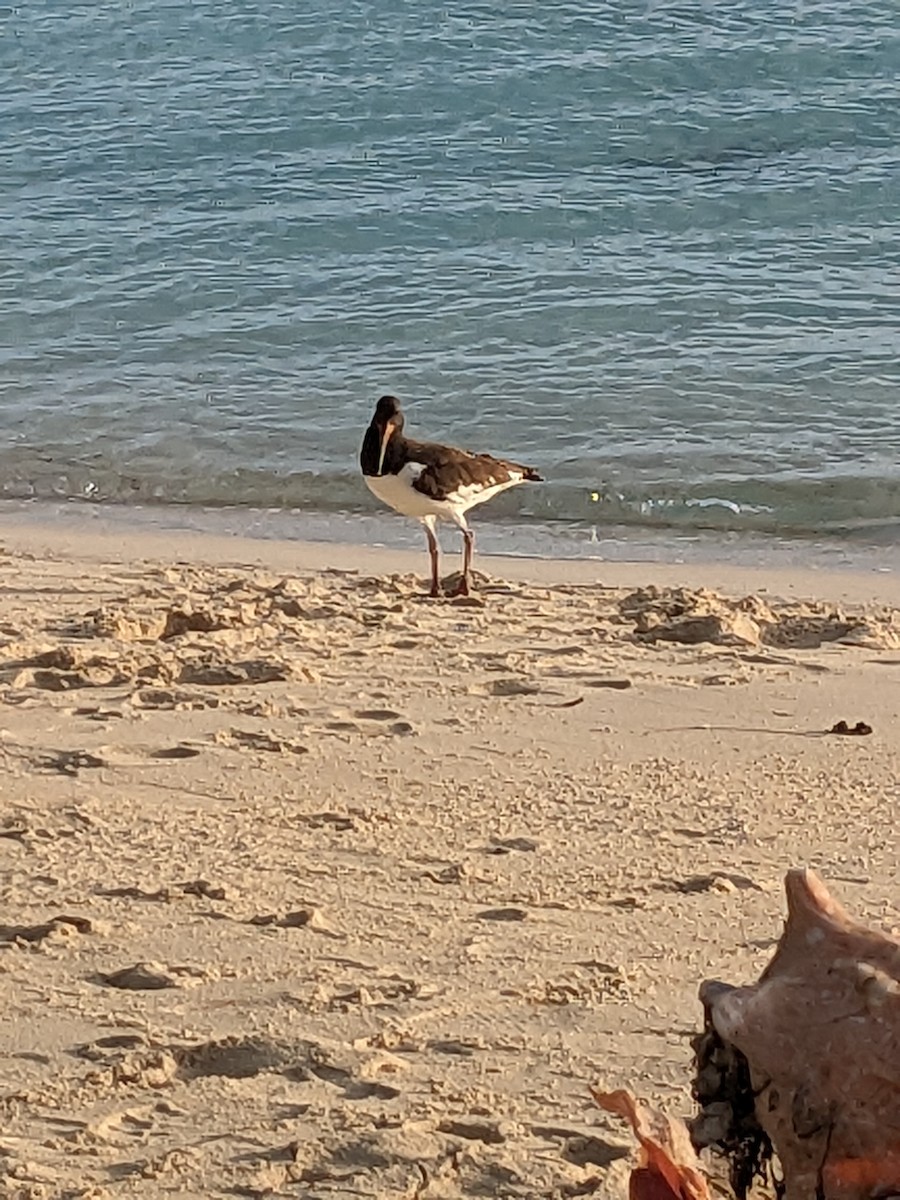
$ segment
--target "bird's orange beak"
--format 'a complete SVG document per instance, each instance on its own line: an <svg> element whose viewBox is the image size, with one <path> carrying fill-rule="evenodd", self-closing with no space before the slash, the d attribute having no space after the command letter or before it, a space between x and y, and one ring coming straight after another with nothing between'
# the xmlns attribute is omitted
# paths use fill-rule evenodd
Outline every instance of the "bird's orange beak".
<svg viewBox="0 0 900 1200"><path fill-rule="evenodd" d="M386 424L382 436L377 472L379 476L382 474L383 464L388 444L395 430L394 422L389 420Z"/></svg>

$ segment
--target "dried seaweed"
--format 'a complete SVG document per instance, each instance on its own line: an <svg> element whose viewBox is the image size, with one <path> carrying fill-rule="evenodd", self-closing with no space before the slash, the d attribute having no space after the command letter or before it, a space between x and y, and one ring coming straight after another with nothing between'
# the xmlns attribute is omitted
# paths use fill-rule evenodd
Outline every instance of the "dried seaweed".
<svg viewBox="0 0 900 1200"><path fill-rule="evenodd" d="M701 1111L689 1124L693 1144L696 1150L711 1148L728 1161L730 1184L738 1200L745 1200L755 1181L772 1182L778 1195L784 1190L780 1182L775 1180L771 1168L773 1149L770 1139L758 1122L755 1110L755 1095L751 1081L749 1064L743 1054L720 1037L713 1026L709 1006L705 1006L705 1029L693 1039L696 1072L692 1088L692 1094Z"/></svg>

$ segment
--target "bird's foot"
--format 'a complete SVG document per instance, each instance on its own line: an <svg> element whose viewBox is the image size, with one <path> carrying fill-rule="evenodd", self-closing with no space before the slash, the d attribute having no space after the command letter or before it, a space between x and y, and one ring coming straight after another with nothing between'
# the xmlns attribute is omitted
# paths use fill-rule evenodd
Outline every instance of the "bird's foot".
<svg viewBox="0 0 900 1200"><path fill-rule="evenodd" d="M447 594L452 597L468 597L470 594L470 590L468 581L466 577L461 577L458 584Z"/></svg>

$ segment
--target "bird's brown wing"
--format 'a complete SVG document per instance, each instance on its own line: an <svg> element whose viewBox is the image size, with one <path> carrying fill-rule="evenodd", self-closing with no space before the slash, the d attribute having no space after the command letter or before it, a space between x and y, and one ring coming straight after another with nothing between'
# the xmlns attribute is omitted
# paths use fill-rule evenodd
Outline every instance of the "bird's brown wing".
<svg viewBox="0 0 900 1200"><path fill-rule="evenodd" d="M540 476L531 468L483 454L476 454L450 447L409 444L410 459L423 464L423 470L413 484L413 488L434 499L443 499L461 489L474 486L484 489L521 480L540 481Z"/></svg>

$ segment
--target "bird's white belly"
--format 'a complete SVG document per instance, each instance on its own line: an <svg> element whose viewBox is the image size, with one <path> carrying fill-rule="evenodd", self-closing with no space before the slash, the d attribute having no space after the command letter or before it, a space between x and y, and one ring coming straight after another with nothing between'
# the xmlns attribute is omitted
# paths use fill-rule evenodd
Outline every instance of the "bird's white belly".
<svg viewBox="0 0 900 1200"><path fill-rule="evenodd" d="M413 485L424 468L422 464L411 462L405 465L397 475L364 476L366 484L376 497L403 515L420 519L430 517L455 523L462 528L466 528L465 513L468 509L485 502L500 493L523 482L524 476L518 473L502 483L479 483L465 484L442 500L431 497L415 489Z"/></svg>
<svg viewBox="0 0 900 1200"><path fill-rule="evenodd" d="M416 490L412 485L423 469L421 465L409 463L397 475L365 476L365 481L370 490L378 499L403 515L420 519L428 516L452 520L452 506L446 501L438 501Z"/></svg>

